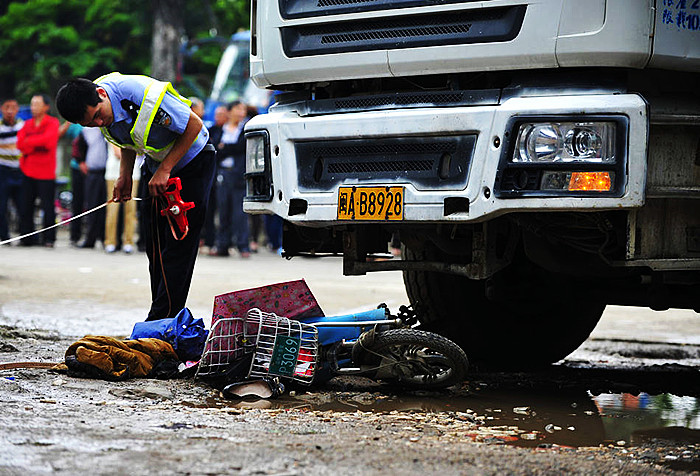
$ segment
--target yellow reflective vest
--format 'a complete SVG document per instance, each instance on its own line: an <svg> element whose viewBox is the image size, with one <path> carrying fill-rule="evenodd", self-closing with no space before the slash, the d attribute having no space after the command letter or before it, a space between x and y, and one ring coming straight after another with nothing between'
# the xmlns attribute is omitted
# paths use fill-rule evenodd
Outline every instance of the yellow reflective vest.
<svg viewBox="0 0 700 476"><path fill-rule="evenodd" d="M119 147L134 150L138 154L146 154L158 162L162 162L174 145L174 141L161 148L150 146L148 142L149 135L156 115L166 93L170 93L189 107L191 106L191 101L179 94L173 87L170 82L163 82L145 76L141 76L149 80L136 119L129 134L134 144L123 144L114 139L105 126L100 129L108 141ZM114 72L94 80L97 85L107 79L114 79L122 73Z"/></svg>

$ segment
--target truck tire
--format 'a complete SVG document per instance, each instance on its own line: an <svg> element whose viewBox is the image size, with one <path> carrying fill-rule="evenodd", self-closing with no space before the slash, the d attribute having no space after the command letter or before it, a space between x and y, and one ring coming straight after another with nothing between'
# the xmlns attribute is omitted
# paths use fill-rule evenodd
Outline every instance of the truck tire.
<svg viewBox="0 0 700 476"><path fill-rule="evenodd" d="M555 276L532 264L525 273L514 264L499 273L503 279L508 279L520 288L521 299L507 299L491 300L487 298L486 280L472 280L467 277L427 271L404 271L404 283L410 301L418 313L423 328L449 337L464 349L470 361L482 367L497 369L530 369L556 362L571 353L587 339L599 320L605 308L605 304L575 292L577 283L559 275ZM419 250L404 249L403 255L406 260L433 260L441 258L436 250L429 249Z"/></svg>

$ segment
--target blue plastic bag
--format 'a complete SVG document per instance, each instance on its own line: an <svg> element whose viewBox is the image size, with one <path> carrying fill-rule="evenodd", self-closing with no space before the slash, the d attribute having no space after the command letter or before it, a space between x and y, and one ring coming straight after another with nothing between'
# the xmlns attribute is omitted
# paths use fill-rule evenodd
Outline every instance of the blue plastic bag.
<svg viewBox="0 0 700 476"><path fill-rule="evenodd" d="M170 343L181 361L198 361L201 357L208 333L201 318L195 320L188 308L183 308L175 317L151 321L138 322L134 325L130 339L149 338L156 338Z"/></svg>

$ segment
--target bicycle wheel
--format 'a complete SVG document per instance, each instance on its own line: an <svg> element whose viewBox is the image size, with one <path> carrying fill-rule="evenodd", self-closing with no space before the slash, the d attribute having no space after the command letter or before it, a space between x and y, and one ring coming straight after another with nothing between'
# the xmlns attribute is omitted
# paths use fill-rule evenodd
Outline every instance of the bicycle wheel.
<svg viewBox="0 0 700 476"><path fill-rule="evenodd" d="M358 364L373 367L368 376L380 380L392 381L406 387L427 389L444 388L457 384L465 378L468 367L468 358L459 346L445 337L430 332L413 329L395 329L375 334L373 342L367 342L360 339L353 349L353 360Z"/></svg>

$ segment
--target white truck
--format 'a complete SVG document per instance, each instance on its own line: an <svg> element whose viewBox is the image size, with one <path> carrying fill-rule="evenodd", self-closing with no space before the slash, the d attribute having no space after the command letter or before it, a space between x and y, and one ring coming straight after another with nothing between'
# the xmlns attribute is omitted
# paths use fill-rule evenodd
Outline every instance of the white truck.
<svg viewBox="0 0 700 476"><path fill-rule="evenodd" d="M251 78L260 87L282 91L270 113L257 116L247 124L247 213L274 213L285 219L284 252L288 255L343 253L343 273L356 276L371 271L402 270L407 292L425 327L453 338L472 359L495 365L527 367L557 361L575 349L589 336L607 304L700 310L700 0L252 0ZM403 245L402 259L376 259L395 235Z"/></svg>

